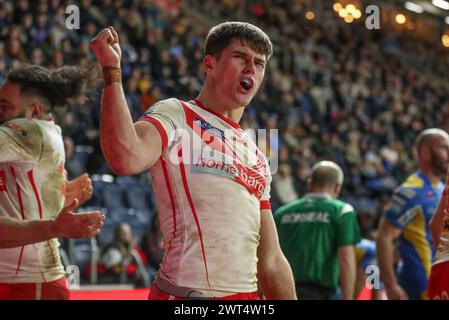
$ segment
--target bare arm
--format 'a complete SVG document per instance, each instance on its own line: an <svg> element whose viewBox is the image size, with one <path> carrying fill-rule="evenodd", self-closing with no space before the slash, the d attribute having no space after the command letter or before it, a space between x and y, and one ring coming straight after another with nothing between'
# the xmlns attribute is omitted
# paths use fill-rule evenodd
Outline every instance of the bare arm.
<svg viewBox="0 0 449 320"><path fill-rule="evenodd" d="M394 300L407 299L407 296L405 292L399 285L396 278L394 270L394 252L393 243L395 239L399 237L402 231L398 228L394 227L391 223L384 219L381 220L376 241L377 249L377 257L381 275L384 282L387 288L387 292L388 298Z"/></svg>
<svg viewBox="0 0 449 320"><path fill-rule="evenodd" d="M10 248L44 241L58 237L79 238L96 236L100 231L105 217L98 212L91 212L79 214L75 214L71 211L78 205L76 200L72 204L63 209L56 219L48 220L34 220L26 221L4 217L0 217L0 248Z"/></svg>
<svg viewBox="0 0 449 320"><path fill-rule="evenodd" d="M116 173L122 175L129 175L139 173L152 166L157 160L161 154L162 150L162 140L153 124L141 122L133 124L132 119L126 101L120 77L120 69L121 50L118 43L118 36L112 26L103 30L91 41L90 45L104 71L105 79L105 85L102 98L100 129L100 141L102 150L105 157L112 170ZM107 77L113 79L107 81Z"/></svg>
<svg viewBox="0 0 449 320"><path fill-rule="evenodd" d="M355 249L353 245L347 245L345 246L339 247L338 252L340 271L340 283L342 291L342 298L345 300L351 300L354 298L354 294L356 278L356 266Z"/></svg>
<svg viewBox="0 0 449 320"><path fill-rule="evenodd" d="M104 87L102 102L102 114L100 124L100 137L101 147L106 160L113 170L120 175L130 175L139 173L149 168L155 163L162 153L162 140L156 128L151 124L147 122L138 122L133 125L131 116L127 107L121 84L116 83Z"/></svg>
<svg viewBox="0 0 449 320"><path fill-rule="evenodd" d="M260 242L257 250L258 260L258 279L265 295L268 299L287 300L297 300L292 270L280 248L278 236L271 210L261 210Z"/></svg>
<svg viewBox="0 0 449 320"><path fill-rule="evenodd" d="M41 220L25 221L4 217L0 217L0 248L10 248L39 242L51 239L57 237L53 226L55 221L49 220Z"/></svg>
<svg viewBox="0 0 449 320"><path fill-rule="evenodd" d="M362 289L365 285L367 277L367 275L361 265L359 264L360 265L356 265L356 280L354 294L353 299L357 299Z"/></svg>

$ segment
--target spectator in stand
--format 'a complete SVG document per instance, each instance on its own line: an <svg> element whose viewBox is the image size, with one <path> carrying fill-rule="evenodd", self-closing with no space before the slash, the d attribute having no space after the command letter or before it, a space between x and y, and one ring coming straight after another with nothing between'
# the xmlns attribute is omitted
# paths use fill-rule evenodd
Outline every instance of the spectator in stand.
<svg viewBox="0 0 449 320"><path fill-rule="evenodd" d="M142 270L138 269L144 266L145 259L142 250L137 247L134 240L134 236L130 225L126 223L120 223L116 228L113 242L105 246L102 250L100 258L100 263L98 267L99 275L99 282L104 283L129 283L134 284L143 282Z"/></svg>

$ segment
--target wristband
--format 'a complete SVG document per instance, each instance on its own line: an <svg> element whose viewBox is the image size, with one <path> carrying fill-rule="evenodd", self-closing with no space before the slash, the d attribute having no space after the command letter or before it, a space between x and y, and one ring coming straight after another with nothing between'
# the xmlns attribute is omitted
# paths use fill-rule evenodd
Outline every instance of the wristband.
<svg viewBox="0 0 449 320"><path fill-rule="evenodd" d="M103 67L102 69L103 73L104 85L109 85L113 83L121 83L121 69L118 67Z"/></svg>

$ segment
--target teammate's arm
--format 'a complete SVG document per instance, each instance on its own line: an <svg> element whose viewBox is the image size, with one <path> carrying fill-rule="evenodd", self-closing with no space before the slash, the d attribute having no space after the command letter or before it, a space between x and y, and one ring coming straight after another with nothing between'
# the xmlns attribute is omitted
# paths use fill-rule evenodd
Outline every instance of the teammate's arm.
<svg viewBox="0 0 449 320"><path fill-rule="evenodd" d="M340 272L340 284L342 291L342 300L351 300L354 298L354 294L356 278L356 266L355 249L353 245L347 245L339 247L338 252Z"/></svg>
<svg viewBox="0 0 449 320"><path fill-rule="evenodd" d="M361 263L357 263L356 261L356 277L354 293L353 299L357 299L360 294L360 293L366 282L367 276L367 274Z"/></svg>
<svg viewBox="0 0 449 320"><path fill-rule="evenodd" d="M443 194L440 200L436 211L430 221L429 226L432 236L433 243L435 248L437 248L439 244L441 232L443 231L444 223L445 218L449 218L449 213L447 209L448 204L449 188L449 176L448 176Z"/></svg>
<svg viewBox="0 0 449 320"><path fill-rule="evenodd" d="M386 286L387 295L390 300L403 300L408 298L404 290L399 286L394 270L394 252L393 243L395 239L399 237L402 232L402 230L393 226L387 219L382 219L380 224L376 241L377 249L377 257L380 270L381 276Z"/></svg>
<svg viewBox="0 0 449 320"><path fill-rule="evenodd" d="M76 214L72 212L77 205L77 199L72 204L63 209L57 218L49 220L32 220L26 221L4 217L0 217L0 248L10 248L48 240L54 238L60 237L75 238L90 237L95 236L99 233L105 218L100 212L88 212L80 214Z"/></svg>
<svg viewBox="0 0 449 320"><path fill-rule="evenodd" d="M297 300L292 270L288 262L281 250L277 232L271 210L265 209L261 211L260 241L257 252L258 260L258 279L265 296L269 299Z"/></svg>
<svg viewBox="0 0 449 320"><path fill-rule="evenodd" d="M104 71L105 81L103 92L101 109L100 136L101 147L105 157L112 170L116 173L122 175L130 175L139 173L152 166L160 156L162 152L162 140L157 130L151 123L145 122L138 122L134 125L132 120L126 101L120 77L120 69L121 50L119 46L117 33L111 26L101 31L95 38L91 40L90 45Z"/></svg>

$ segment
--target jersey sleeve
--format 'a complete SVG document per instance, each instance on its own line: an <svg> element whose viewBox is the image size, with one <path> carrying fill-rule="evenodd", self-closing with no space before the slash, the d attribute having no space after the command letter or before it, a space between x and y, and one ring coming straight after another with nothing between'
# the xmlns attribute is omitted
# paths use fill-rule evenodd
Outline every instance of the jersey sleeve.
<svg viewBox="0 0 449 320"><path fill-rule="evenodd" d="M356 214L354 208L349 204L344 204L336 218L336 230L337 246L339 247L349 245L356 245L361 240L360 231L358 223Z"/></svg>
<svg viewBox="0 0 449 320"><path fill-rule="evenodd" d="M267 209L271 210L271 205L269 200L270 198L271 186L272 178L268 161L267 160L264 155L265 164L266 168L265 171L266 186L264 191L260 199L260 210Z"/></svg>
<svg viewBox="0 0 449 320"><path fill-rule="evenodd" d="M138 121L147 121L155 126L161 137L163 145L163 150L170 147L175 139L176 129L180 129L184 127L185 121L185 115L182 107L176 99L173 98L160 101L150 107Z"/></svg>
<svg viewBox="0 0 449 320"><path fill-rule="evenodd" d="M418 194L415 188L402 187L398 187L395 191L385 212L385 219L398 229L403 229L411 222L418 212L423 211L422 207L417 200Z"/></svg>
<svg viewBox="0 0 449 320"><path fill-rule="evenodd" d="M34 123L34 121L26 119L15 119L0 126L0 162L19 162L30 161L38 158L41 153L43 141L42 133L38 125Z"/></svg>

